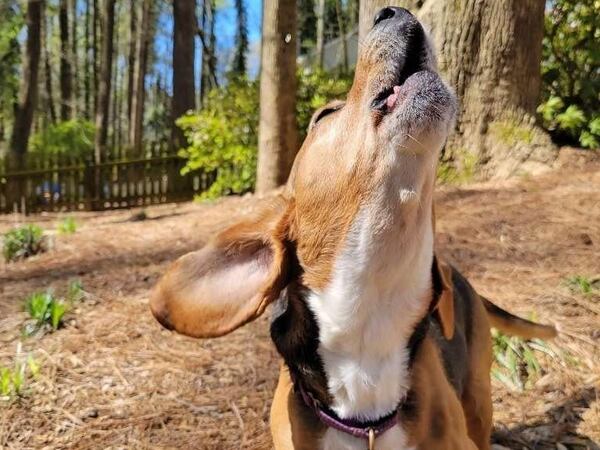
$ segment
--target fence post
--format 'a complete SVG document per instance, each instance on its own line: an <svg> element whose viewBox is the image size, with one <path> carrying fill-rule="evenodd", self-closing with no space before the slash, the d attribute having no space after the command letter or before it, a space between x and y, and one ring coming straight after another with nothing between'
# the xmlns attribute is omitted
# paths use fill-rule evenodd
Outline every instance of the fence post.
<svg viewBox="0 0 600 450"><path fill-rule="evenodd" d="M87 205L86 209L93 211L99 210L98 187L100 183L99 176L99 169L93 161L89 159L85 160L84 176L85 180L84 184L85 188L85 196Z"/></svg>

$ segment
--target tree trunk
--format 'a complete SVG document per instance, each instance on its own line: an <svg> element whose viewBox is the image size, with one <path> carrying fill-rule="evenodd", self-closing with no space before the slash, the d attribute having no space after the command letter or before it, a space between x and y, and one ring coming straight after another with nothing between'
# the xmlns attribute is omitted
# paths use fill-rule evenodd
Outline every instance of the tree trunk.
<svg viewBox="0 0 600 450"><path fill-rule="evenodd" d="M459 117L454 135L450 137L442 158L461 171L473 172L475 164L483 177L505 177L519 171L534 171L548 164L555 156L549 136L534 124L541 83L540 65L544 23L544 0L496 0L492 2L482 2L478 0L460 0L446 1L430 0L421 8L420 17L431 29L438 46L440 69L456 92L460 102Z"/></svg>
<svg viewBox="0 0 600 450"><path fill-rule="evenodd" d="M94 151L95 162L100 163L105 159L107 152L107 145L109 112L110 100L113 51L114 18L115 0L104 0L102 15L102 28L103 32L102 39L100 71L95 120L96 129Z"/></svg>
<svg viewBox="0 0 600 450"><path fill-rule="evenodd" d="M92 61L91 68L92 66L94 101L94 111L97 111L98 105L99 75L98 77L99 69L99 36L100 14L98 2L102 0L92 0L93 7L92 24Z"/></svg>
<svg viewBox="0 0 600 450"><path fill-rule="evenodd" d="M324 24L325 8L325 0L317 0L316 7L317 28L316 35L316 63L319 68L323 68L324 50L324 32L325 28Z"/></svg>
<svg viewBox="0 0 600 450"><path fill-rule="evenodd" d="M12 164L14 168L22 168L32 126L34 111L36 107L38 92L38 77L41 48L41 30L42 12L46 6L44 0L28 0L26 17L27 31L26 52L24 56L19 98L15 113L15 117L10 145Z"/></svg>
<svg viewBox="0 0 600 450"><path fill-rule="evenodd" d="M151 34L152 0L143 0L142 19L140 31L138 36L137 51L135 71L132 88L133 88L131 111L131 119L129 140L133 150L134 155L141 156L142 152L143 122L145 99L145 79L147 68L148 54L148 50L151 38Z"/></svg>
<svg viewBox="0 0 600 450"><path fill-rule="evenodd" d="M42 25L43 29L42 38L43 38L44 66L44 84L46 92L47 111L49 115L50 123L55 124L57 119L56 110L54 103L53 85L49 45L50 47L50 40L52 35L51 22L48 18L46 13L43 11Z"/></svg>
<svg viewBox="0 0 600 450"><path fill-rule="evenodd" d="M378 11L387 6L400 6L408 9L412 12L416 12L423 3L423 0L360 0L359 25L359 42L362 42L369 31L372 28L374 16ZM435 1L442 2L447 0L433 0Z"/></svg>
<svg viewBox="0 0 600 450"><path fill-rule="evenodd" d="M174 122L186 112L195 108L195 81L194 77L196 21L195 10L195 0L174 0L173 4L174 18L173 74L172 131L172 144L176 150L186 145L186 141L183 132Z"/></svg>
<svg viewBox="0 0 600 450"><path fill-rule="evenodd" d="M72 73L72 90L73 94L72 109L72 116L77 118L79 111L79 92L80 88L79 81L79 72L78 41L77 27L78 21L78 12L77 8L78 4L78 0L71 0L71 51Z"/></svg>
<svg viewBox="0 0 600 450"><path fill-rule="evenodd" d="M127 111L130 130L133 126L132 114L133 114L132 106L134 91L134 79L136 67L136 46L139 39L137 28L137 6L138 2L135 0L130 0L130 31L129 36L130 40L128 62L128 86L127 93L128 91L127 104ZM140 34L145 30L141 29ZM130 139L130 146L132 143Z"/></svg>
<svg viewBox="0 0 600 450"><path fill-rule="evenodd" d="M342 59L342 65L344 73L348 73L349 67L348 58L348 54L346 36L346 30L344 13L343 13L341 0L335 0L336 17L337 19L341 41Z"/></svg>
<svg viewBox="0 0 600 450"><path fill-rule="evenodd" d="M86 1L85 18L85 34L84 38L85 56L83 59L84 81L84 106L85 118L89 120L91 117L91 82L92 62L90 57L92 49L91 46L92 41L91 34L91 20L92 18L91 5L89 0Z"/></svg>
<svg viewBox="0 0 600 450"><path fill-rule="evenodd" d="M296 6L294 0L274 0L263 2L262 51L261 59L259 145L256 192L264 193L284 183L289 173L297 148L297 128L295 118L296 94L296 55L297 51L296 26Z"/></svg>
<svg viewBox="0 0 600 450"><path fill-rule="evenodd" d="M69 37L68 0L60 0L59 7L60 44L61 53L60 56L60 81L61 103L61 120L66 121L72 116L72 71L71 73L72 65L69 56L71 51Z"/></svg>

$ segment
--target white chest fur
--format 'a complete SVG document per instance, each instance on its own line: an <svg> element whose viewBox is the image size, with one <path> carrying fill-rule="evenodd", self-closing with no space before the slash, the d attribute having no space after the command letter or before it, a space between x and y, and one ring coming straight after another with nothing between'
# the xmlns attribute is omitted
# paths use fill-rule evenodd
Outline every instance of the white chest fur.
<svg viewBox="0 0 600 450"><path fill-rule="evenodd" d="M425 313L430 295L433 236L430 226L405 226L390 239L380 234L375 237L373 220L379 220L363 211L358 216L347 237L342 251L336 261L331 282L323 292L310 294L308 303L319 325L319 352L327 376L329 391L333 398L332 408L340 417L367 420L377 419L393 411L409 389L409 357L408 342L415 326ZM350 449L365 449L365 442L329 428L325 435L322 447L327 450ZM406 449L406 435L401 426L396 426L377 439L377 450Z"/></svg>

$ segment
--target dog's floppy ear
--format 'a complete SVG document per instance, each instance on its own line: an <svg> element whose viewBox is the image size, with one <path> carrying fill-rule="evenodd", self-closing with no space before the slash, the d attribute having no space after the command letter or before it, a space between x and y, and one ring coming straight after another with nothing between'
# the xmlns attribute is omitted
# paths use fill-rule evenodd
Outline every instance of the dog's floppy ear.
<svg viewBox="0 0 600 450"><path fill-rule="evenodd" d="M435 295L439 296L438 302L436 306L436 312L439 318L443 335L448 340L452 339L454 332L454 302L452 276L452 270L451 266L441 260L436 256L434 256L433 267L433 272Z"/></svg>
<svg viewBox="0 0 600 450"><path fill-rule="evenodd" d="M285 242L286 213L285 202L280 200L278 204L267 209L259 219L240 223L225 230L200 250L183 256L176 261L155 287L151 299L151 308L154 315L165 327L193 337L215 337L224 335L259 317L270 303L276 299L288 283L290 257Z"/></svg>

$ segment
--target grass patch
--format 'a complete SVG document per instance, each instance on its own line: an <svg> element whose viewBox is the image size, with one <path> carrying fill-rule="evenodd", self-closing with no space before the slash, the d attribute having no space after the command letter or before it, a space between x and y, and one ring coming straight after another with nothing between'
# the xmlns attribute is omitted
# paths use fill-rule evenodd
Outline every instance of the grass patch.
<svg viewBox="0 0 600 450"><path fill-rule="evenodd" d="M17 352L13 364L7 367L0 367L0 400L5 401L9 401L23 394L25 390L27 382L29 378L38 379L40 371L40 363L30 354L25 358L21 351L21 342L17 346Z"/></svg>
<svg viewBox="0 0 600 450"><path fill-rule="evenodd" d="M560 356L543 341L538 339L534 339L530 341L526 341L520 338L506 335L497 330L492 329L493 354L495 358L496 364L492 369L492 376L512 390L518 391L522 391L530 387L542 374L543 370L538 358L538 354L545 354L554 358Z"/></svg>
<svg viewBox="0 0 600 450"><path fill-rule="evenodd" d="M513 146L519 143L532 144L534 137L534 131L530 128L512 121L497 121L490 124L490 131L499 141L509 146Z"/></svg>
<svg viewBox="0 0 600 450"><path fill-rule="evenodd" d="M47 331L55 331L63 324L64 316L72 309L76 302L83 300L85 293L79 280L70 281L64 298L59 298L50 290L43 292L36 292L30 295L26 298L24 303L25 309L30 318L26 323L24 327L24 334L29 336L38 333L43 333Z"/></svg>
<svg viewBox="0 0 600 450"><path fill-rule="evenodd" d="M566 283L570 290L574 293L581 294L587 296L596 294L600 292L600 278L593 278L581 275L576 275L568 278Z"/></svg>
<svg viewBox="0 0 600 450"><path fill-rule="evenodd" d="M47 250L46 241L44 237L42 228L36 225L30 224L11 230L4 234L3 241L3 253L4 259L8 262L24 259L43 252Z"/></svg>
<svg viewBox="0 0 600 450"><path fill-rule="evenodd" d="M74 218L72 217L66 217L61 221L60 221L57 227L57 230L59 234L74 234L77 230L77 224Z"/></svg>

